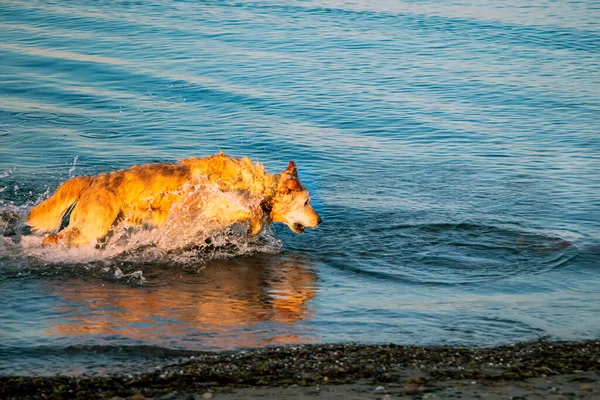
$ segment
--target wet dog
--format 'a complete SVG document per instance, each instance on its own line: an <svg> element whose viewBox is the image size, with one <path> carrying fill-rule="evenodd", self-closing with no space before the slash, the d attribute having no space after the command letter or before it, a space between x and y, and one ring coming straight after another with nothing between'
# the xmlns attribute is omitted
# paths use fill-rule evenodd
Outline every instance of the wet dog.
<svg viewBox="0 0 600 400"><path fill-rule="evenodd" d="M313 228L320 224L321 219L310 204L310 195L298 179L297 168L293 161L289 162L287 169L278 174L269 174L260 163L254 163L248 158L233 158L222 153L203 158L189 158L174 164L148 164L94 176L84 176L72 178L61 184L51 197L31 209L26 222L35 233L56 232L44 237L43 244L79 245L97 242L105 238L116 223L160 227L170 218L185 218L191 212L201 213L209 220L224 225L248 223L248 235L257 235L271 222L285 223L294 233L303 233L305 227ZM58 232L64 216L71 208L69 225ZM219 195L210 194L201 188L218 188Z"/></svg>

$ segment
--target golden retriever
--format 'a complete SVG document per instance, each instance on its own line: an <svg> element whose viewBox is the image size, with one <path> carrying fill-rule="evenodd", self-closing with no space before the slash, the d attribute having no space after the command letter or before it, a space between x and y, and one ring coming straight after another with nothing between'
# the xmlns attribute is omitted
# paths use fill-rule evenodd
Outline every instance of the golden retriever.
<svg viewBox="0 0 600 400"><path fill-rule="evenodd" d="M51 197L31 209L26 223L37 233L54 232L43 239L43 245L60 244L71 246L97 242L105 238L117 222L135 225L161 227L168 218L178 217L172 213L180 213L182 219L191 212L203 213L205 217L222 225L230 225L240 222L248 224L248 235L257 235L271 222L285 223L294 233L304 233L304 227L315 228L322 220L311 206L309 193L299 180L295 163L290 161L286 170L278 174L269 174L260 163L254 163L248 158L234 158L221 153L203 158L189 158L174 164L165 163L134 166L129 169L92 176L73 177L60 185ZM63 217L72 206L69 224L59 232ZM218 188L216 196L209 188Z"/></svg>

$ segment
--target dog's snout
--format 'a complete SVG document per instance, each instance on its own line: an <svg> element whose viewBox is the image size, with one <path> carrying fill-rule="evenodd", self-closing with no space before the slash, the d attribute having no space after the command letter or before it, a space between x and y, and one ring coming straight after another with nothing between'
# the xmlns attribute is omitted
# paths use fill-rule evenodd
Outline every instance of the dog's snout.
<svg viewBox="0 0 600 400"><path fill-rule="evenodd" d="M317 225L321 224L322 220L320 216L317 216Z"/></svg>

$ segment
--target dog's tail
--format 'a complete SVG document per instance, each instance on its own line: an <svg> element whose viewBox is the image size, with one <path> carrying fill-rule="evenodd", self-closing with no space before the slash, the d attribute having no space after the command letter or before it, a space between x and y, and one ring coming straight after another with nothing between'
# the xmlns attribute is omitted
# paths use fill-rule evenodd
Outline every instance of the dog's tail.
<svg viewBox="0 0 600 400"><path fill-rule="evenodd" d="M90 185L92 178L85 176L72 178L60 185L52 196L30 210L26 223L31 227L33 231L38 233L55 231L59 229L63 218L69 208L78 198L81 192Z"/></svg>

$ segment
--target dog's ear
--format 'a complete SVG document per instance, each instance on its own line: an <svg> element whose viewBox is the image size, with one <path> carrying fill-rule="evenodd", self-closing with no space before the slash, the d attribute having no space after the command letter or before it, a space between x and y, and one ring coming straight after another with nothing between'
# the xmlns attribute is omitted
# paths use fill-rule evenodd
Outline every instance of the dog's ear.
<svg viewBox="0 0 600 400"><path fill-rule="evenodd" d="M285 182L287 190L290 192L297 192L302 191L302 187L297 179L290 179Z"/></svg>
<svg viewBox="0 0 600 400"><path fill-rule="evenodd" d="M287 168L284 172L284 173L289 174L295 176L297 176L297 169L295 164L294 161L290 160Z"/></svg>

